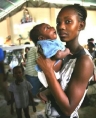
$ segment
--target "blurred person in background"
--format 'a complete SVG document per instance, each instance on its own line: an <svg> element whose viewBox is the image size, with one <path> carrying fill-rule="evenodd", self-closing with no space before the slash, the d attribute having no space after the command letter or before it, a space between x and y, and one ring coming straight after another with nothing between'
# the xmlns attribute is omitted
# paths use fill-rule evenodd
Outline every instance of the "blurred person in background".
<svg viewBox="0 0 96 118"><path fill-rule="evenodd" d="M3 92L5 99L7 102L8 105L10 98L10 93L8 91L8 84L7 77L5 72L4 61L5 57L5 53L2 49L1 47L0 50L0 85L1 89Z"/></svg>

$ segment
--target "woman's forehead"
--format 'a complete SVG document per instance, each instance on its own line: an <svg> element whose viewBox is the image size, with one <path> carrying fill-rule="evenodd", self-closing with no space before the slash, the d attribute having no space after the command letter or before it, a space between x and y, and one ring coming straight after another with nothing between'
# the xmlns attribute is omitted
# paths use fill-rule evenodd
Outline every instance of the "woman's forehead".
<svg viewBox="0 0 96 118"><path fill-rule="evenodd" d="M65 19L68 18L72 18L74 16L78 17L76 16L78 16L76 11L73 9L67 10L69 9L65 9L61 11L60 11L57 17L57 19L61 19L61 18Z"/></svg>
<svg viewBox="0 0 96 118"><path fill-rule="evenodd" d="M58 16L64 14L62 15L67 15L67 16L71 15L75 14L73 15L77 14L77 11L75 9L71 8L65 8L67 9L63 9L59 12Z"/></svg>

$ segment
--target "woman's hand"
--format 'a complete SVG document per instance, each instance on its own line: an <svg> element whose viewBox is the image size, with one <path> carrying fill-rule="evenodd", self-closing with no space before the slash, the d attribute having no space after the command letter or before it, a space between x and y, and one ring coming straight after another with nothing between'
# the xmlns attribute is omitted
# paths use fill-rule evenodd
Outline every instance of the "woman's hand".
<svg viewBox="0 0 96 118"><path fill-rule="evenodd" d="M41 56L37 59L37 63L43 71L45 73L53 69L54 65L54 63L57 61L53 60L52 60L48 58L46 58L42 55L39 55Z"/></svg>

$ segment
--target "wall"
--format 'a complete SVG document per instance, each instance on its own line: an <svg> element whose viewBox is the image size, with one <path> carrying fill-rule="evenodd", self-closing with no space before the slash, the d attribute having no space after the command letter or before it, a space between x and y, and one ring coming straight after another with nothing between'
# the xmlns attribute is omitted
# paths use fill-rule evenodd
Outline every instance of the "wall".
<svg viewBox="0 0 96 118"><path fill-rule="evenodd" d="M19 24L21 29L22 30L18 33L21 34L24 38L28 37L28 31L30 31L30 30L34 25L42 22L46 22L50 24L50 9L48 8L30 8L28 9L33 18L34 22L32 23L28 23L26 24L25 22L25 25L21 25L20 21L23 16L23 11L22 11L18 13L13 16L12 15L11 21L13 25L12 24L13 28L12 26L13 30L13 39L14 37L13 43L15 43L16 45L17 41L17 40L19 36L14 33L14 27ZM22 40L22 43L26 41L28 41L28 39L26 40Z"/></svg>
<svg viewBox="0 0 96 118"><path fill-rule="evenodd" d="M60 10L59 8L55 9L57 8L28 8L28 9L34 20L34 22L26 26L27 25L21 25L20 21L23 16L23 11L18 12L18 13L11 17L10 18L10 23L8 27L8 21L7 19L1 22L0 23L0 37L4 37L3 38L5 42L5 38L9 35L10 32L12 37L12 42L13 44L17 44L18 46L19 42L17 39L19 38L19 34L23 34L22 35L25 39L28 35L28 30L29 32L31 28L35 25L42 22L45 22L55 27L56 27L56 19L57 15ZM86 27L80 34L79 40L82 45L87 43L87 39L92 37L93 38L95 39L95 43L96 41L96 32L95 34L96 28L96 18L95 20L96 15L96 11L87 10L88 14L88 15L86 23ZM27 41L29 41L29 38L25 40L21 40L21 42L22 44ZM17 36L16 31L17 29L18 34ZM17 26L21 26L18 28L17 27ZM20 27L22 28L20 29L19 29ZM9 32L8 30L9 28ZM15 28L15 32L14 30Z"/></svg>
<svg viewBox="0 0 96 118"><path fill-rule="evenodd" d="M94 38L95 39L95 43L96 41L96 11L88 10L87 11L87 17L86 22L86 26L84 30L80 32L79 39L80 44L83 45L87 44L87 39L92 38ZM55 18L57 16L60 10L61 9L56 9L55 12L56 10L55 14Z"/></svg>
<svg viewBox="0 0 96 118"><path fill-rule="evenodd" d="M81 32L79 39L80 43L82 44L86 44L87 43L87 39L92 38L94 38L96 43L96 32L95 33L96 29L96 11L88 10L87 13L86 25L85 29Z"/></svg>
<svg viewBox="0 0 96 118"><path fill-rule="evenodd" d="M6 38L8 34L7 27L7 21L5 20L1 22L0 25L0 45L2 45L5 41Z"/></svg>

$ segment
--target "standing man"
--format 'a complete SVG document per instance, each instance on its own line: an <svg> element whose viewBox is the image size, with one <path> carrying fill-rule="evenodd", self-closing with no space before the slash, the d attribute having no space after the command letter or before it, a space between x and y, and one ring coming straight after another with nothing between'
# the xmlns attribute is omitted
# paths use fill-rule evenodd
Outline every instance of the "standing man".
<svg viewBox="0 0 96 118"><path fill-rule="evenodd" d="M42 85L38 78L38 74L36 70L35 71L36 60L38 57L37 48L38 47L35 46L31 47L27 54L26 68L25 72L25 76L27 80L28 81L32 84L33 88L32 87L32 92L35 99L36 95L39 91L42 86Z"/></svg>

